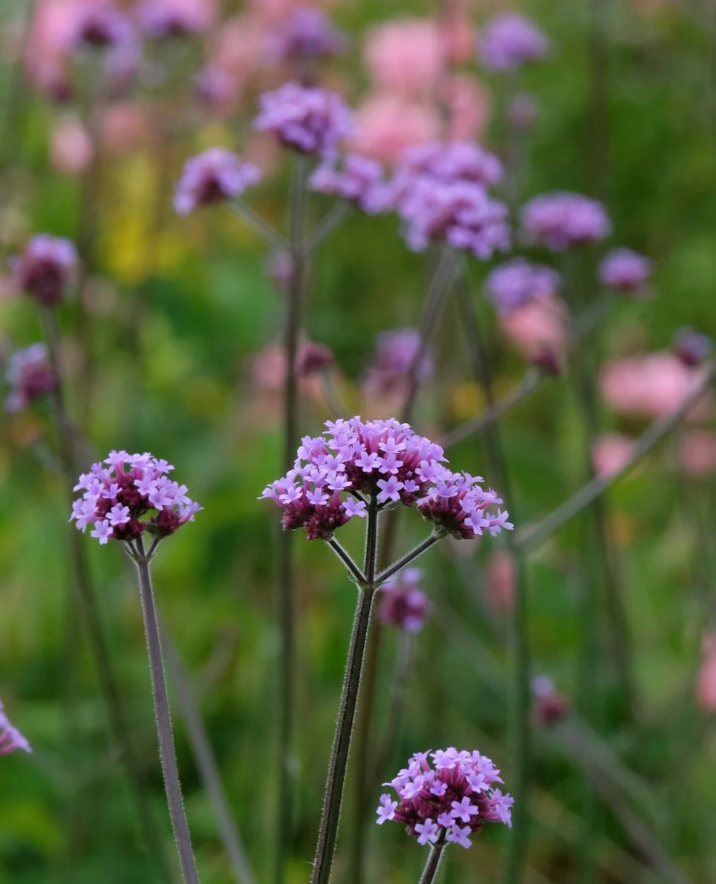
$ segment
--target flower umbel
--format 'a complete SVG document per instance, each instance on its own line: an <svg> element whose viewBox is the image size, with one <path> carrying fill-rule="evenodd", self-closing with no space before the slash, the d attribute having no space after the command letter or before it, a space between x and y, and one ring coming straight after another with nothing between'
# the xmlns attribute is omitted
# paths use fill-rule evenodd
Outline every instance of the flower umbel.
<svg viewBox="0 0 716 884"><path fill-rule="evenodd" d="M198 207L218 203L239 195L260 180L261 174L257 167L250 163L242 161L236 154L223 148L214 147L190 159L186 164L176 189L174 200L175 209L179 215L186 215Z"/></svg>
<svg viewBox="0 0 716 884"><path fill-rule="evenodd" d="M521 258L516 258L502 264L491 271L485 282L485 293L503 315L533 301L549 298L559 289L560 277L553 269L540 264L533 264Z"/></svg>
<svg viewBox="0 0 716 884"><path fill-rule="evenodd" d="M32 402L45 397L57 389L57 378L49 362L47 350L44 344L36 343L15 353L9 358L6 375L11 391L5 403L5 410L12 413L20 411L26 407Z"/></svg>
<svg viewBox="0 0 716 884"><path fill-rule="evenodd" d="M112 539L130 542L141 537L145 530L158 540L175 532L180 526L192 520L201 507L187 496L187 488L169 479L168 474L174 467L148 453L131 455L124 451L112 451L103 462L93 464L89 473L81 475L74 491L84 491L81 498L74 502L71 517L78 529L84 532L89 524L94 526L90 536L97 538L102 546Z"/></svg>
<svg viewBox="0 0 716 884"><path fill-rule="evenodd" d="M308 539L330 540L335 531L354 517L364 517L369 503L374 500L379 511L400 502L407 507L417 506L423 516L445 534L466 539L487 531L496 536L503 529L512 529L507 512L489 510L503 502L493 490L483 490L481 478L464 473L454 473L445 466L446 456L440 446L415 433L409 425L393 419L363 422L358 416L349 420L326 421L328 429L323 436L303 438L294 467L286 476L269 485L261 496L272 500L284 509L283 528L290 529L305 527Z"/></svg>
<svg viewBox="0 0 716 884"><path fill-rule="evenodd" d="M517 13L504 13L496 16L487 23L478 36L478 54L480 62L487 68L494 71L503 71L514 70L526 63L536 61L544 57L549 49L549 42L544 33L528 18Z"/></svg>
<svg viewBox="0 0 716 884"><path fill-rule="evenodd" d="M9 264L16 286L32 296L41 304L48 307L56 305L61 299L77 266L77 255L74 244L66 239L43 234L32 237L21 255L11 258Z"/></svg>
<svg viewBox="0 0 716 884"><path fill-rule="evenodd" d="M609 252L599 266L599 278L604 285L616 291L628 294L646 293L648 281L652 271L653 261L627 248L618 248Z"/></svg>
<svg viewBox="0 0 716 884"><path fill-rule="evenodd" d="M554 252L561 252L571 247L599 241L603 239L610 233L611 223L602 204L590 198L575 193L565 192L556 192L537 196L522 207L521 214L521 221L523 233L528 242L544 246Z"/></svg>
<svg viewBox="0 0 716 884"><path fill-rule="evenodd" d="M388 783L397 793L397 802L388 794L381 795L377 821L380 826L388 820L405 824L407 833L417 839L419 844L435 844L438 840L456 843L466 848L471 846L470 836L479 832L485 822L501 822L511 828L511 809L513 798L493 785L502 781L492 761L478 752L460 751L452 747L445 750L415 753L410 759L407 767Z"/></svg>
<svg viewBox="0 0 716 884"><path fill-rule="evenodd" d="M353 153L344 156L339 167L334 161L321 164L310 177L310 185L313 190L337 196L352 202L368 214L375 214L387 210L390 205L390 193L384 178L383 168L378 161Z"/></svg>
<svg viewBox="0 0 716 884"><path fill-rule="evenodd" d="M423 574L421 568L405 568L394 578L382 585L379 604L377 610L377 616L381 622L397 626L406 632L415 633L420 631L432 610L432 604L426 595L418 588Z"/></svg>
<svg viewBox="0 0 716 884"><path fill-rule="evenodd" d="M2 701L0 701L0 755L8 754L14 751L20 750L29 753L32 751L28 741L20 732L18 729L11 724L4 711Z"/></svg>

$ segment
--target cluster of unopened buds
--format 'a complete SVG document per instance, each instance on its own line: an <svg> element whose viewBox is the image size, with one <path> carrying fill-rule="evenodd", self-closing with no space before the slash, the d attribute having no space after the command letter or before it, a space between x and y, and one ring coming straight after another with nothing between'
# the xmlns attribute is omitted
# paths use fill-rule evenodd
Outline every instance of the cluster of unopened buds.
<svg viewBox="0 0 716 884"><path fill-rule="evenodd" d="M74 502L71 517L78 529L84 532L89 524L94 527L90 535L105 544L111 539L131 542L138 539L146 531L157 540L174 533L179 527L192 520L201 507L187 496L187 487L169 479L168 474L174 467L148 453L131 455L124 451L113 451L103 462L93 464L89 473L81 475L74 490L84 492L81 498Z"/></svg>
<svg viewBox="0 0 716 884"><path fill-rule="evenodd" d="M286 530L305 527L308 539L330 540L335 530L355 517L366 517L369 506L379 511L400 503L407 507L415 506L440 534L468 538L488 532L494 536L512 527L506 511L490 509L502 503L496 492L482 488L482 478L450 471L445 465L446 457L441 446L415 433L408 424L393 419L366 421L356 417L348 420L326 421L328 429L322 437L304 437L293 468L286 476L270 484L261 496L272 500L284 509L283 526Z"/></svg>
<svg viewBox="0 0 716 884"><path fill-rule="evenodd" d="M416 838L421 845L451 842L466 848L471 846L470 836L480 831L485 822L500 822L511 828L511 808L514 800L508 793L504 794L494 784L503 782L491 760L476 751L459 751L452 747L448 749L415 753L394 779L384 785L392 786L397 794L397 801L388 793L382 795L377 812L377 821L380 826L388 820L404 824L408 834Z"/></svg>

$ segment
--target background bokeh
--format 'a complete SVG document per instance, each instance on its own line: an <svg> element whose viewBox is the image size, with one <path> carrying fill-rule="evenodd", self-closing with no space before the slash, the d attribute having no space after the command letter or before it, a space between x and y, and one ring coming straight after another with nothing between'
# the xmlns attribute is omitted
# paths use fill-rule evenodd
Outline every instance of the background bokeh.
<svg viewBox="0 0 716 884"><path fill-rule="evenodd" d="M259 880L268 880L272 864L276 784L275 750L277 633L274 588L278 511L256 497L281 471L280 368L275 367L284 295L270 278L268 250L227 206L177 218L170 202L185 159L212 144L240 145L267 173L247 200L277 228L285 228L289 158L250 129L258 93L288 76L256 49L278 20L257 23L263 10L226 3L212 30L233 26L253 48L231 106L217 110L197 100L192 78L216 49L212 36L145 44L142 78L117 99L103 94L89 60L76 63L74 97L59 104L18 62L29 4L2 0L0 250L9 256L37 231L75 240L87 270L84 315L74 297L59 308L70 385L69 405L93 452L148 450L171 461L205 511L162 547L153 571L160 608L192 679L238 824ZM610 560L629 625L636 700L628 709L611 660L606 620L593 661L600 699L597 718L536 726L529 883L716 881L714 701L697 692L714 619L714 462L691 470L679 450L690 430L679 430L606 495ZM526 140L521 199L550 190L576 190L603 200L614 223L613 243L630 246L655 260L651 300L617 300L604 322L595 351L600 361L670 347L674 330L685 325L716 334L716 108L713 7L705 0L525 0L519 8L542 26L553 46L547 59L519 74L540 109ZM0 693L9 715L35 749L0 762L0 883L25 884L153 881L130 794L108 723L71 585L65 487L53 466L54 433L49 410L40 405L19 415L2 415L0 446ZM443 543L420 563L436 611L414 643L403 717L384 780L418 748L477 747L494 759L510 786L509 703L513 653L509 642L509 594L496 589L494 556L500 541L474 545ZM373 417L361 386L379 332L417 324L432 258L406 249L394 216L369 217L354 210L312 258L305 310L305 333L335 352L334 381L351 411ZM288 884L307 880L354 601L353 587L323 544L297 542L298 631L295 820ZM500 424L520 526L537 521L578 488L583 476L582 427L568 377L548 379ZM579 711L582 605L593 563L577 518L528 558L530 630L534 672L548 674ZM158 762L140 607L131 571L116 544L101 548L85 537L112 658L127 705L153 809L169 852L170 835ZM435 376L422 392L415 425L436 437L482 410L486 392L473 381L458 310L449 304L434 344ZM344 0L331 8L332 19L350 36L347 52L324 66L320 78L358 107L375 92L362 52L372 28L391 19L437 15L435 3ZM232 880L180 718L176 726L186 803L205 884ZM418 878L423 853L396 825L370 831L368 880L402 884ZM500 881L510 832L487 828L471 851L448 850L442 881ZM4 282L0 294L0 335L4 355L42 338L36 306ZM502 151L504 92L518 88L468 60L460 68L481 87L483 143ZM503 393L522 379L526 364L483 299L475 302L489 337L495 387ZM384 728L399 636L386 628L378 680L377 729ZM450 452L455 467L490 477L484 442L476 435ZM302 397L301 429L315 435L330 414L317 387L307 382ZM602 408L600 429L638 434L647 422ZM502 4L476 0L464 9L470 27L479 27ZM62 156L61 127L74 127L89 141L90 158L67 142ZM420 518L401 520L400 549L423 537ZM345 822L335 880L345 877L349 823ZM310 210L316 220L330 207L329 198L313 195ZM656 844L674 867L661 868L643 845ZM579 283L592 287L591 256L579 266ZM344 545L360 549L360 529L349 525ZM584 803L585 780L598 784L591 810ZM471 269L476 292L487 268L473 259Z"/></svg>

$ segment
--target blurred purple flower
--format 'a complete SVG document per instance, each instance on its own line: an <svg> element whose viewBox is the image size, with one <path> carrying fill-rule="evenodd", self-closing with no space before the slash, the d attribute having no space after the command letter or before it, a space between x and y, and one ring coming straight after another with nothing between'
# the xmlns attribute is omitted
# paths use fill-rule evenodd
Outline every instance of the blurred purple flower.
<svg viewBox="0 0 716 884"><path fill-rule="evenodd" d="M556 689L551 677L544 675L533 677L531 684L532 693L534 700L533 712L534 718L538 724L550 724L562 720L569 714L570 708L569 703Z"/></svg>
<svg viewBox="0 0 716 884"><path fill-rule="evenodd" d="M48 307L54 306L61 300L65 290L68 285L77 266L78 261L75 246L69 240L44 234L40 234L33 237L27 244L23 253L10 259L9 264L16 287L32 296L41 304Z"/></svg>
<svg viewBox="0 0 716 884"><path fill-rule="evenodd" d="M617 291L630 294L643 293L646 289L648 280L652 272L653 262L649 259L627 248L619 248L610 251L599 265L599 278L604 285Z"/></svg>
<svg viewBox="0 0 716 884"><path fill-rule="evenodd" d="M272 60L291 62L314 58L340 54L345 51L347 40L345 34L334 27L326 13L318 9L305 7L294 10L283 24L278 26L271 35L267 43L267 53Z"/></svg>
<svg viewBox="0 0 716 884"><path fill-rule="evenodd" d="M527 93L519 93L513 97L508 106L507 111L507 118L510 124L517 130L527 130L531 128L539 117L539 107L534 98Z"/></svg>
<svg viewBox="0 0 716 884"><path fill-rule="evenodd" d="M101 48L115 47L135 40L134 30L128 16L108 0L94 0L90 3L74 4L70 6L71 13L74 17L72 24L72 43L76 48L83 44Z"/></svg>
<svg viewBox="0 0 716 884"><path fill-rule="evenodd" d="M14 751L19 750L29 753L32 751L28 741L20 732L18 729L11 724L4 710L2 702L0 700L0 755L8 754Z"/></svg>
<svg viewBox="0 0 716 884"><path fill-rule="evenodd" d="M382 585L380 599L377 611L378 619L383 623L397 626L409 633L415 633L420 631L432 610L432 604L428 598L419 588L419 584L422 578L422 570L418 568L404 568L396 577Z"/></svg>
<svg viewBox="0 0 716 884"><path fill-rule="evenodd" d="M242 161L234 152L216 147L192 158L187 162L177 186L174 199L175 210L181 215L189 214L198 207L218 203L239 195L260 180L261 174L253 164Z"/></svg>
<svg viewBox="0 0 716 884"><path fill-rule="evenodd" d="M486 530L494 535L512 527L503 511L490 512L489 507L503 503L495 492L481 488L481 479L464 473L454 473L444 466L445 454L440 446L414 433L410 426L393 419L364 422L356 417L349 420L326 421L327 431L320 438L304 437L293 468L282 478L267 487L260 497L272 500L284 510L282 525L287 530L305 527L308 539L329 540L335 531L356 515L365 516L367 503L374 499L380 510L399 502L408 507L417 506L424 518L436 525L439 532L465 538L481 534ZM347 502L341 496L344 492L350 498Z"/></svg>
<svg viewBox="0 0 716 884"><path fill-rule="evenodd" d="M183 36L201 33L208 28L211 23L213 10L211 5L203 0L141 0L136 10L140 26L143 32L152 38L158 39L176 36Z"/></svg>
<svg viewBox="0 0 716 884"><path fill-rule="evenodd" d="M521 213L521 222L523 234L528 242L544 246L552 251L559 252L574 246L595 242L603 239L610 233L611 223L602 204L592 199L575 193L563 192L556 192L537 196L523 206Z"/></svg>
<svg viewBox="0 0 716 884"><path fill-rule="evenodd" d="M434 141L409 146L401 153L393 186L398 198L414 177L428 176L447 183L466 182L476 183L486 186L497 184L503 178L503 167L501 162L496 156L473 142L465 141Z"/></svg>
<svg viewBox="0 0 716 884"><path fill-rule="evenodd" d="M187 488L169 479L168 474L174 467L148 453L131 455L124 451L112 451L103 462L93 464L89 473L81 475L74 490L84 492L81 498L74 502L70 521L74 520L78 529L84 532L88 525L95 525L91 535L103 545L110 539L131 541L141 537L145 530L156 538L168 536L194 517L201 507L187 496ZM141 519L152 510L157 512L149 518Z"/></svg>
<svg viewBox="0 0 716 884"><path fill-rule="evenodd" d="M325 159L335 155L339 142L352 132L351 113L339 95L328 90L302 86L296 83L288 83L276 90L260 96L261 110L253 124L257 130L273 132L284 145L306 154L314 154Z"/></svg>
<svg viewBox="0 0 716 884"><path fill-rule="evenodd" d="M319 373L333 364L335 358L333 352L326 345L311 341L305 341L299 346L296 363L296 372L299 377L304 378Z"/></svg>
<svg viewBox="0 0 716 884"><path fill-rule="evenodd" d="M32 402L45 397L57 389L57 378L49 363L47 350L44 344L36 343L28 347L15 352L8 361L6 377L11 389L10 393L5 403L6 412L15 413L22 410Z"/></svg>
<svg viewBox="0 0 716 884"><path fill-rule="evenodd" d="M391 393L400 388L407 380L421 347L420 333L416 330L407 328L382 332L377 336L375 355L368 369L364 385L367 391L383 395ZM428 353L424 353L415 369L416 379L421 385L429 378L433 370L433 361Z"/></svg>
<svg viewBox="0 0 716 884"><path fill-rule="evenodd" d="M485 280L485 291L487 296L502 314L506 314L533 301L548 298L557 292L560 282L560 275L550 268L543 265L531 263L522 258L516 258L494 268Z"/></svg>
<svg viewBox="0 0 716 884"><path fill-rule="evenodd" d="M472 846L468 836L478 833L486 821L499 822L511 827L511 809L514 799L493 785L502 781L492 761L478 752L459 751L452 747L445 750L416 753L410 759L407 767L388 783L396 792L398 800L393 800L389 794L382 794L377 812L377 823L381 825L386 821L394 821L406 826L407 833L418 840L421 845L443 841L457 843L466 848Z"/></svg>
<svg viewBox="0 0 716 884"><path fill-rule="evenodd" d="M478 58L485 67L494 71L504 71L513 70L528 62L532 62L543 58L549 50L549 42L545 34L528 18L517 13L504 13L494 17L483 27L478 36Z"/></svg>
<svg viewBox="0 0 716 884"><path fill-rule="evenodd" d="M384 177L383 168L378 161L353 153L348 153L339 162L331 160L319 165L310 178L310 185L313 190L341 197L354 203L368 214L377 214L388 209L390 205L390 193Z"/></svg>
<svg viewBox="0 0 716 884"><path fill-rule="evenodd" d="M713 348L713 342L711 338L690 328L681 328L675 332L673 342L673 353L688 367L699 367L709 356Z"/></svg>

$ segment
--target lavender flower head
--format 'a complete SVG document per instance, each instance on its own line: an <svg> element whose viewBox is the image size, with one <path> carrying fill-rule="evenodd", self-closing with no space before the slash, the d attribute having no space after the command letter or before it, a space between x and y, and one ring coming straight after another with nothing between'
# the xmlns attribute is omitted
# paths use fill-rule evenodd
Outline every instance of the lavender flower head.
<svg viewBox="0 0 716 884"><path fill-rule="evenodd" d="M0 755L4 755L19 750L29 753L33 752L26 738L10 722L4 710L2 702L0 700Z"/></svg>
<svg viewBox="0 0 716 884"><path fill-rule="evenodd" d="M286 476L270 484L260 496L275 501L283 510L282 526L287 530L305 528L308 539L330 540L337 529L355 517L364 518L371 502L381 511L400 503L407 507L416 507L438 534L470 539L488 530L494 537L504 529L512 529L507 512L489 510L503 502L494 491L481 488L482 479L465 473L453 473L444 464L446 457L440 446L413 432L409 425L393 419L363 422L358 416L348 420L326 421L327 430L321 437L303 437L294 466Z"/></svg>
<svg viewBox="0 0 716 884"><path fill-rule="evenodd" d="M402 182L408 183L412 177L426 175L448 183L459 181L470 182L490 186L498 183L503 178L503 167L501 161L493 154L473 142L463 141L435 141L406 147L400 156L394 186L399 192Z"/></svg>
<svg viewBox="0 0 716 884"><path fill-rule="evenodd" d="M74 47L78 48L83 45L102 48L108 48L126 45L134 41L135 36L129 17L111 3L100 0L90 3L77 4L71 9L74 17L72 30L73 34L71 42Z"/></svg>
<svg viewBox="0 0 716 884"><path fill-rule="evenodd" d="M5 410L12 413L19 412L31 403L48 395L57 389L57 378L49 363L46 346L40 343L36 343L14 353L9 359L6 375L11 391L5 403Z"/></svg>
<svg viewBox="0 0 716 884"><path fill-rule="evenodd" d="M478 56L484 66L493 71L505 71L514 70L526 63L542 59L549 50L549 43L545 34L528 18L516 13L504 13L496 16L485 25L478 37Z"/></svg>
<svg viewBox="0 0 716 884"><path fill-rule="evenodd" d="M194 517L201 507L187 496L187 488L169 479L168 474L174 467L148 453L131 455L124 451L112 451L103 462L93 464L89 473L81 475L74 491L83 491L82 497L74 502L70 521L74 520L78 529L84 532L89 524L95 526L90 535L104 545L111 539L130 542L142 536L145 530L156 539L168 536Z"/></svg>
<svg viewBox="0 0 716 884"><path fill-rule="evenodd" d="M553 252L560 252L572 247L602 240L610 233L611 224L604 208L599 202L579 194L566 192L556 192L537 196L522 207L521 214L521 225L526 240L531 243L544 246Z"/></svg>
<svg viewBox="0 0 716 884"><path fill-rule="evenodd" d="M261 174L257 167L250 163L242 161L236 154L228 150L216 147L192 158L186 163L175 192L174 207L178 214L187 215L198 207L217 203L238 196L261 179Z"/></svg>
<svg viewBox="0 0 716 884"><path fill-rule="evenodd" d="M270 58L277 61L292 62L341 54L345 49L347 40L343 32L334 27L326 13L321 10L313 8L299 8L292 13L285 23L272 34L267 45L267 51Z"/></svg>
<svg viewBox="0 0 716 884"><path fill-rule="evenodd" d="M61 300L65 290L70 282L78 262L75 246L69 240L44 234L40 234L33 237L27 244L23 253L10 259L9 266L17 288L31 295L41 304L48 307L54 306Z"/></svg>
<svg viewBox="0 0 716 884"><path fill-rule="evenodd" d="M253 123L255 129L274 133L283 144L305 154L315 154L324 159L334 156L340 141L352 132L351 113L341 98L335 93L324 89L302 86L296 83L288 83L274 91L265 93L260 98L261 111Z"/></svg>
<svg viewBox="0 0 716 884"><path fill-rule="evenodd" d="M515 258L493 269L485 280L485 293L501 314L507 314L520 307L531 302L548 298L556 292L560 283L560 275L550 268L543 265L531 263L521 258Z"/></svg>
<svg viewBox="0 0 716 884"><path fill-rule="evenodd" d="M390 192L384 178L383 168L378 161L353 153L349 153L344 156L339 165L335 159L320 165L312 174L309 182L312 189L327 194L337 196L352 202L368 214L377 214L388 209L391 201Z"/></svg>
<svg viewBox="0 0 716 884"><path fill-rule="evenodd" d="M448 842L468 848L472 845L470 836L479 832L485 822L500 822L511 828L511 810L514 800L509 794L504 794L494 784L503 782L492 761L478 752L460 751L452 747L445 750L415 753L410 759L407 768L402 769L394 779L388 783L397 793L397 800L393 800L390 794L382 794L377 812L379 826L389 820L404 824L408 835L416 838L420 845Z"/></svg>
<svg viewBox="0 0 716 884"><path fill-rule="evenodd" d="M137 7L138 19L143 32L151 38L159 39L197 34L202 32L209 26L211 19L211 10L208 4L193 2L188 3L184 0L143 0Z"/></svg>
<svg viewBox="0 0 716 884"><path fill-rule="evenodd" d="M644 293L647 287L648 280L652 272L653 262L628 248L618 248L609 252L600 264L599 269L599 278L604 285L616 291L629 294Z"/></svg>
<svg viewBox="0 0 716 884"><path fill-rule="evenodd" d="M432 604L426 595L418 588L422 577L422 570L418 568L404 568L397 576L382 585L380 599L377 611L378 618L382 623L395 625L409 633L417 633L422 629L427 618L432 610Z"/></svg>
<svg viewBox="0 0 716 884"><path fill-rule="evenodd" d="M367 391L383 395L399 391L408 380L410 373L422 347L420 333L414 329L406 328L381 332L376 339L376 350L374 358L367 372L364 384ZM433 360L426 351L420 358L414 370L417 383L424 384L433 373Z"/></svg>
<svg viewBox="0 0 716 884"><path fill-rule="evenodd" d="M675 332L673 342L673 351L683 364L690 368L699 367L709 356L713 348L713 341L707 335L697 332L690 328L681 328Z"/></svg>

